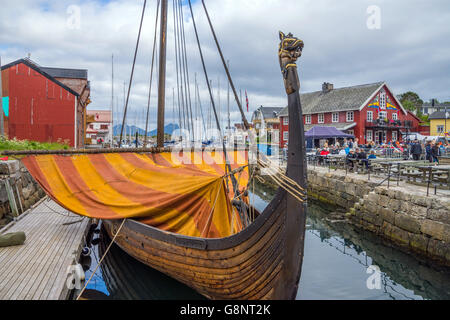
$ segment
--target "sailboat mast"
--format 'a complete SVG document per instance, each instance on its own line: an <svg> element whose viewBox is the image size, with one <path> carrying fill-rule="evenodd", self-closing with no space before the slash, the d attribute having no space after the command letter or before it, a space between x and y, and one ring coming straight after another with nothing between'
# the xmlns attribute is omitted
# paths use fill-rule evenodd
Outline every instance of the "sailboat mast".
<svg viewBox="0 0 450 320"><path fill-rule="evenodd" d="M227 104L228 122L228 127L227 131L228 141L231 141L229 140L230 136L231 125L230 114L230 84L228 81L227 94ZM227 64L229 70L229 61L227 61Z"/></svg>
<svg viewBox="0 0 450 320"><path fill-rule="evenodd" d="M160 39L160 52L159 67L158 108L157 146L161 148L164 147L164 117L165 105L166 65L167 38L167 22L168 0L161 0L161 16Z"/></svg>
<svg viewBox="0 0 450 320"><path fill-rule="evenodd" d="M111 106L111 128L110 143L111 147L114 147L114 132L113 134L114 128L114 55L112 55L112 79Z"/></svg>

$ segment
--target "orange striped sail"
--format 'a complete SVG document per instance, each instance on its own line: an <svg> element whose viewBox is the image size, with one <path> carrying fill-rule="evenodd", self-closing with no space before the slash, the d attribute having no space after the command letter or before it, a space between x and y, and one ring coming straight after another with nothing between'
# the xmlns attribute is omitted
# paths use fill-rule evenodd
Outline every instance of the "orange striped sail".
<svg viewBox="0 0 450 320"><path fill-rule="evenodd" d="M67 156L51 155L28 156L22 160L30 173L52 199L71 212L91 218L104 219L134 219L163 230L193 237L214 238L224 238L242 230L242 224L238 213L232 207L230 201L233 194L232 186L225 182L224 152L191 152L148 154L126 153L96 154ZM249 159L246 152L237 151L227 153L233 170L246 165ZM248 171L244 170L239 176L239 188L244 189L248 182Z"/></svg>

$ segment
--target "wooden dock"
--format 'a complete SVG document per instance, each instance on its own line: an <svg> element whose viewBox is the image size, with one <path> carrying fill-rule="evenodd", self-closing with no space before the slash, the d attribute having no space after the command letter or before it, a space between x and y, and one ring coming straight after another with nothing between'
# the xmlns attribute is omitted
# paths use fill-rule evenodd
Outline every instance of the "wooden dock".
<svg viewBox="0 0 450 320"><path fill-rule="evenodd" d="M26 235L25 245L5 248L0 248L0 300L54 300L67 299L70 291L66 283L69 275L68 268L78 262L84 242L86 233L90 224L90 220L71 213L46 198L20 217L18 221L12 223L1 230L0 234L23 231Z"/></svg>

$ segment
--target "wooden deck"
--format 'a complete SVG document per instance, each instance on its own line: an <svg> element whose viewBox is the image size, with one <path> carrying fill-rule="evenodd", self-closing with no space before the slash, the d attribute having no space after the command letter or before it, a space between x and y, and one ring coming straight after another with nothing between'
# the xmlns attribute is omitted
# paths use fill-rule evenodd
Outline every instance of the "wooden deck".
<svg viewBox="0 0 450 320"><path fill-rule="evenodd" d="M70 213L52 201L45 199L37 204L33 209L21 216L20 220L0 230L0 234L23 231L26 235L25 245L5 248L0 248L0 300L52 300L67 299L69 292L66 282L68 278L68 267L77 263L84 243L84 238L91 220Z"/></svg>

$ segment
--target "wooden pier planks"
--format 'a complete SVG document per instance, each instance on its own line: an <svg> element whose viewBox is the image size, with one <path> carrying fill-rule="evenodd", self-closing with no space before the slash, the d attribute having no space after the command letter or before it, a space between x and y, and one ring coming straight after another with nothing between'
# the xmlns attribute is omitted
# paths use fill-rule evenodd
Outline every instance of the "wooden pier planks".
<svg viewBox="0 0 450 320"><path fill-rule="evenodd" d="M4 233L9 233L21 231L25 232L27 237L25 245L5 248L0 248L0 300L55 300L67 298L69 290L66 284L68 276L68 267L72 265L78 260L84 241L84 237L90 223L89 219L80 217L62 208L53 201L44 200ZM64 225L72 222L76 223Z"/></svg>

